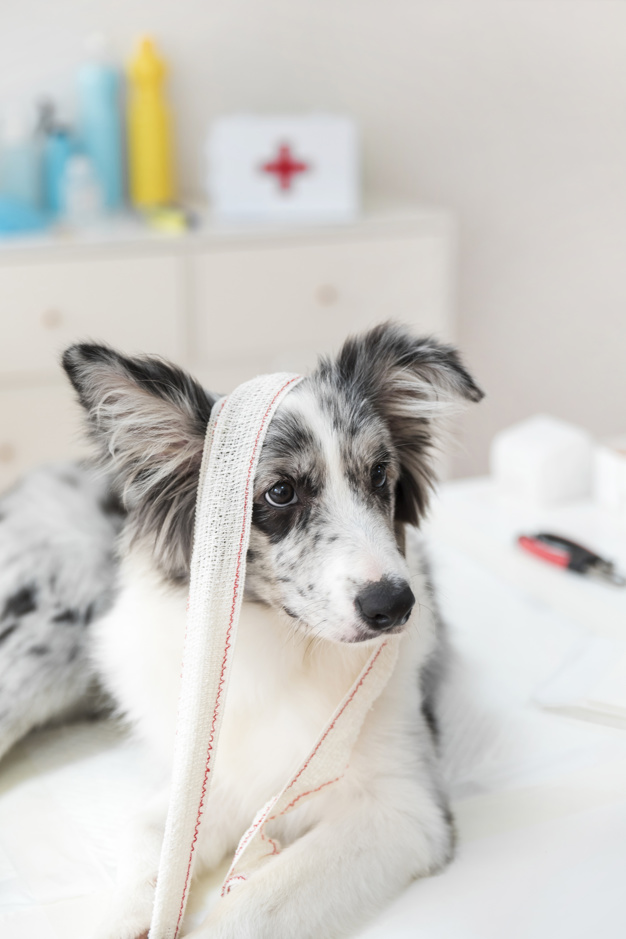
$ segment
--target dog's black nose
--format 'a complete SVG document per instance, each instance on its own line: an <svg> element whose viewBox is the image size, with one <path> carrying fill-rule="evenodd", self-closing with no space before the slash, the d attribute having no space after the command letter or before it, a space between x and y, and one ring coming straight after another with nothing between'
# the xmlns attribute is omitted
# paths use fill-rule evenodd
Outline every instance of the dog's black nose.
<svg viewBox="0 0 626 939"><path fill-rule="evenodd" d="M360 591L355 600L355 605L360 616L369 627L382 631L390 629L398 625L403 625L408 619L415 602L415 597L407 581L395 581L384 578L380 581L370 583Z"/></svg>

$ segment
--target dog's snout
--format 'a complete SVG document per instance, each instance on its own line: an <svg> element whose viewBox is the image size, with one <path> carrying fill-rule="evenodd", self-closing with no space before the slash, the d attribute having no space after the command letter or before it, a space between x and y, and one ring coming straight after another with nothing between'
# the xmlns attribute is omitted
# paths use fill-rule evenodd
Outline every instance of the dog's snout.
<svg viewBox="0 0 626 939"><path fill-rule="evenodd" d="M370 583L361 590L355 600L355 605L362 620L371 628L383 631L405 623L409 618L415 602L415 597L407 581L395 581L384 578L380 581Z"/></svg>

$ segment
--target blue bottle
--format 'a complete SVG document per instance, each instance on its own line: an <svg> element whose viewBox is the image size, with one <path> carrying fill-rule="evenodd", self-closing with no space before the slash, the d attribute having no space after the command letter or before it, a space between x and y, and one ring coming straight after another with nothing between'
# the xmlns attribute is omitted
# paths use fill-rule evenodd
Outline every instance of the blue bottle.
<svg viewBox="0 0 626 939"><path fill-rule="evenodd" d="M121 209L124 199L124 186L121 95L121 72L107 62L106 45L102 36L93 36L88 45L89 60L80 68L78 76L79 110L79 133L81 148L94 166L102 189L106 208L113 211Z"/></svg>
<svg viewBox="0 0 626 939"><path fill-rule="evenodd" d="M68 127L58 120L54 103L47 98L39 102L39 134L42 139L43 187L43 206L47 214L52 218L62 215L64 211L64 184L67 162L75 151L75 142Z"/></svg>
<svg viewBox="0 0 626 939"><path fill-rule="evenodd" d="M67 163L75 151L74 142L68 130L62 127L55 127L48 132L45 139L43 149L43 169L44 201L45 209L53 216L63 215L64 210L64 183Z"/></svg>

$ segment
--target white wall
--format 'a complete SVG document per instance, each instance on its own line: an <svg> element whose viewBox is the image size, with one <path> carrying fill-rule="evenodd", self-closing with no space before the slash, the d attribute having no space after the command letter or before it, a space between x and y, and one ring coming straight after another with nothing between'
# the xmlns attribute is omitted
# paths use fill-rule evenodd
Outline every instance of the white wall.
<svg viewBox="0 0 626 939"><path fill-rule="evenodd" d="M540 409L582 423L599 436L626 429L626 3L621 0L429 0L80 0L5 0L0 9L0 103L48 88L70 101L72 68L79 62L82 36L94 27L106 30L124 55L136 34L150 29L161 42L172 64L171 93L177 120L180 174L189 190L199 187L202 138L211 116L227 110L343 109L355 113L364 133L367 187L391 197L448 206L459 215L461 236L458 296L460 343L490 397L466 422L466 453L458 460L460 473L484 470L489 437L500 427Z"/></svg>

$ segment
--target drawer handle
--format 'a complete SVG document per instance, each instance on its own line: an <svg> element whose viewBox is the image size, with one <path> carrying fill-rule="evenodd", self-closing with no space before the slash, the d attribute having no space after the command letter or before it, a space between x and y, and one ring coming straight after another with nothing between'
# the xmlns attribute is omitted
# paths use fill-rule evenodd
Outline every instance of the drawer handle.
<svg viewBox="0 0 626 939"><path fill-rule="evenodd" d="M338 302L339 296L339 292L336 287L331 284L322 284L317 289L315 293L315 297L319 305L324 306L331 306Z"/></svg>
<svg viewBox="0 0 626 939"><path fill-rule="evenodd" d="M16 457L16 453L15 449L13 445L5 442L6 443L0 443L0 463L10 463L14 461Z"/></svg>
<svg viewBox="0 0 626 939"><path fill-rule="evenodd" d="M55 329L61 326L63 320L63 316L60 310L53 308L49 308L42 313L41 318L42 325L47 329Z"/></svg>

